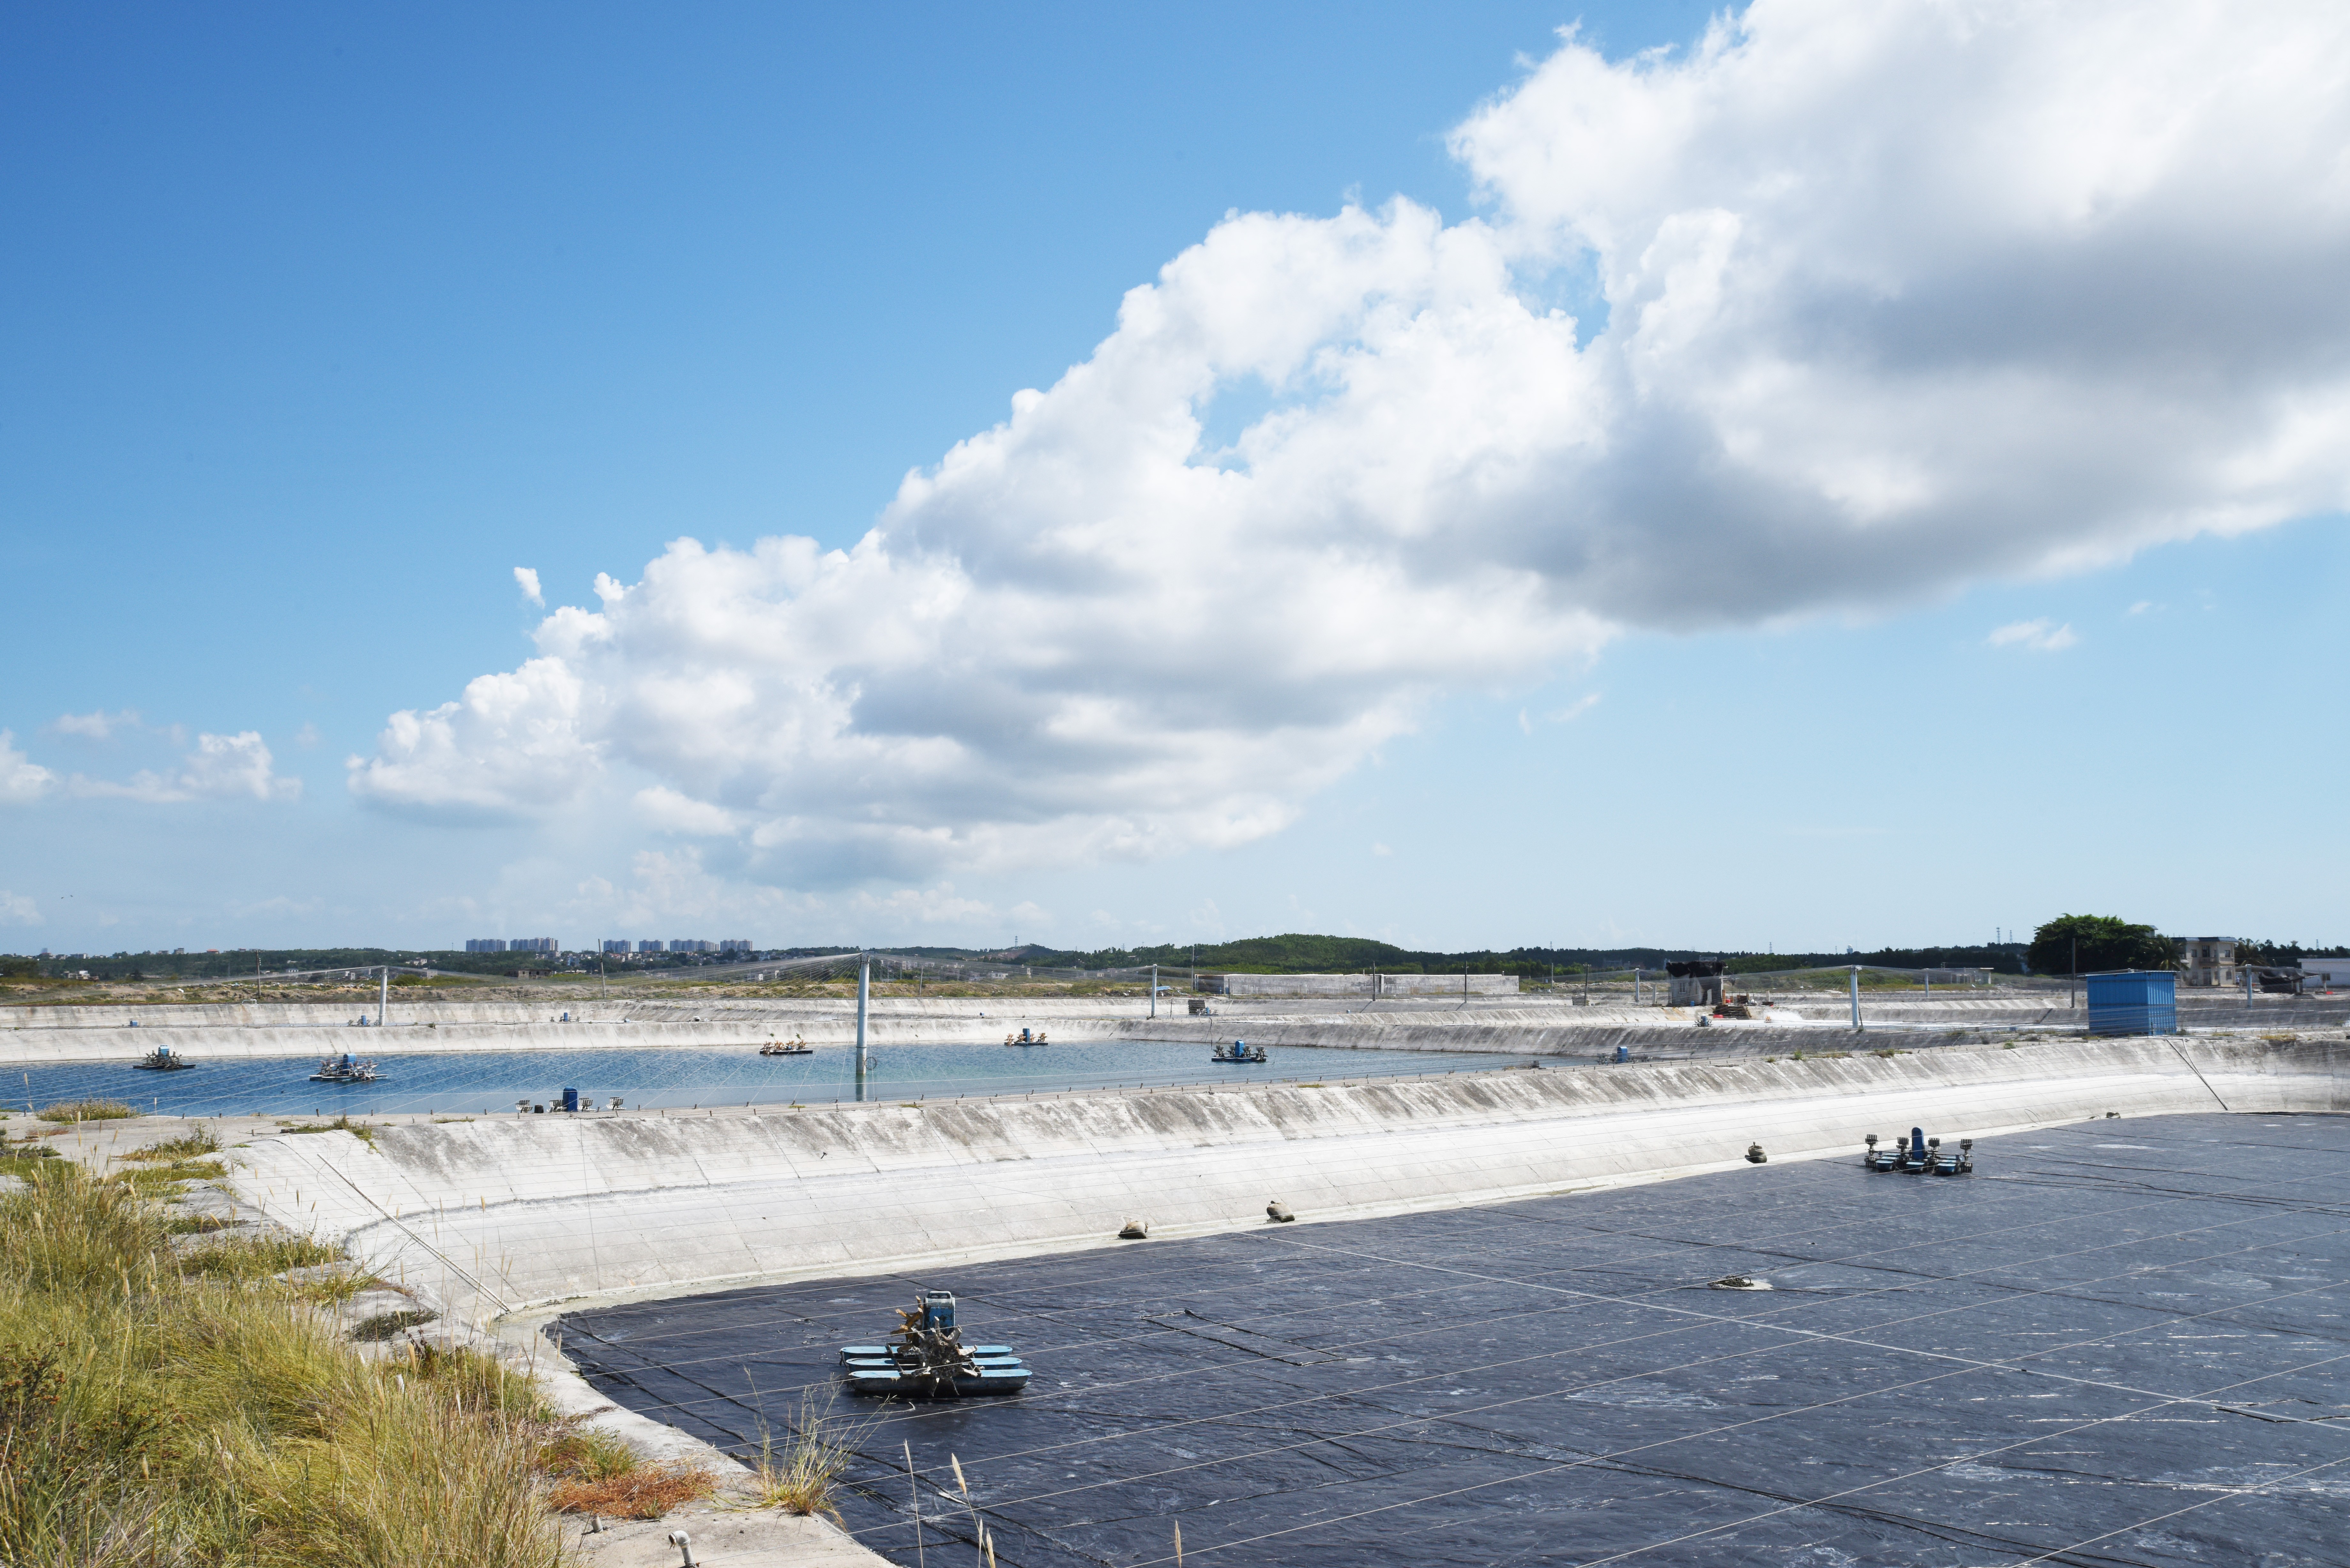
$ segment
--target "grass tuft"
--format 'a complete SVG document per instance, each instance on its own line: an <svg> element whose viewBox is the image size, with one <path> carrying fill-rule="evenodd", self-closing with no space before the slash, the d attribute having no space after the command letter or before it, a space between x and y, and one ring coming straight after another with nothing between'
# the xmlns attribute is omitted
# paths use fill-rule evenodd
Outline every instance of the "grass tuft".
<svg viewBox="0 0 2350 1568"><path fill-rule="evenodd" d="M284 1135L307 1135L339 1131L348 1132L372 1146L377 1129L371 1125L352 1122L347 1113L338 1116L333 1122L280 1126L277 1130Z"/></svg>
<svg viewBox="0 0 2350 1568"><path fill-rule="evenodd" d="M118 1158L126 1162L178 1162L220 1152L221 1145L211 1129L200 1128L195 1132L120 1155Z"/></svg>
<svg viewBox="0 0 2350 1568"><path fill-rule="evenodd" d="M179 1268L192 1277L238 1282L258 1282L296 1268L311 1267L335 1262L339 1255L334 1247L307 1237L276 1234L245 1234L224 1239L179 1254Z"/></svg>
<svg viewBox="0 0 2350 1568"><path fill-rule="evenodd" d="M796 1514L840 1516L831 1498L839 1479L876 1421L853 1421L834 1413L835 1392L828 1391L820 1405L812 1391L803 1390L794 1429L779 1454L772 1433L763 1426L754 1485L758 1506L774 1507Z"/></svg>
<svg viewBox="0 0 2350 1568"><path fill-rule="evenodd" d="M407 1329L425 1325L437 1320L438 1314L428 1310L418 1308L379 1314L363 1320L350 1330L350 1338L364 1343L380 1343L390 1340Z"/></svg>
<svg viewBox="0 0 2350 1568"><path fill-rule="evenodd" d="M54 1103L43 1108L38 1114L40 1119L57 1124L70 1124L83 1122L130 1118L138 1114L129 1106L118 1101L94 1098Z"/></svg>

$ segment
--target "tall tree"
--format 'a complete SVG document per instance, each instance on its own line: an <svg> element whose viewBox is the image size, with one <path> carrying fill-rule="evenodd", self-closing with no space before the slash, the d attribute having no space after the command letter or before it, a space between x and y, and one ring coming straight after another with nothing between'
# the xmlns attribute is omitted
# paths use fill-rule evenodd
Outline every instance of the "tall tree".
<svg viewBox="0 0 2350 1568"><path fill-rule="evenodd" d="M2085 973L2125 969L2169 970L2176 966L2176 944L2149 925L2129 923L2116 917L2064 914L2037 928L2026 956L2033 972L2043 974Z"/></svg>

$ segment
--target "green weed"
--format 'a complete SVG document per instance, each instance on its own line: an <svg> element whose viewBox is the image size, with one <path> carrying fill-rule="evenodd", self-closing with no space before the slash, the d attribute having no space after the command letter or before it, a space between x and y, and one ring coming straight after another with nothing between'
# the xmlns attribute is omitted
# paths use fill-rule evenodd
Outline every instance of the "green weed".
<svg viewBox="0 0 2350 1568"><path fill-rule="evenodd" d="M346 1113L338 1116L332 1123L281 1124L277 1130L284 1135L306 1135L341 1131L349 1133L372 1146L377 1130L374 1127L362 1123L353 1123Z"/></svg>
<svg viewBox="0 0 2350 1568"><path fill-rule="evenodd" d="M86 1099L55 1103L45 1107L38 1113L40 1119L57 1124L72 1124L84 1122L130 1118L138 1114L129 1106L118 1101L100 1099Z"/></svg>
<svg viewBox="0 0 2350 1568"><path fill-rule="evenodd" d="M219 1152L222 1146L211 1129L200 1128L192 1133L120 1155L119 1158L127 1162L178 1161Z"/></svg>

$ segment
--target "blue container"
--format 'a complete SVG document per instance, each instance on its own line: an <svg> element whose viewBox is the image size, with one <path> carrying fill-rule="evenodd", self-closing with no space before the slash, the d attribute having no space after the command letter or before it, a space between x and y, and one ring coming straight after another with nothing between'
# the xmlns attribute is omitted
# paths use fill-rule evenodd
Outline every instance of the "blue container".
<svg viewBox="0 0 2350 1568"><path fill-rule="evenodd" d="M2084 976L2087 993L2088 1032L2091 1035L2126 1036L2177 1033L2176 977L2172 972L2127 971Z"/></svg>
<svg viewBox="0 0 2350 1568"><path fill-rule="evenodd" d="M567 1087L562 1091L562 1109L567 1112L577 1112L579 1108L579 1096L577 1088Z"/></svg>

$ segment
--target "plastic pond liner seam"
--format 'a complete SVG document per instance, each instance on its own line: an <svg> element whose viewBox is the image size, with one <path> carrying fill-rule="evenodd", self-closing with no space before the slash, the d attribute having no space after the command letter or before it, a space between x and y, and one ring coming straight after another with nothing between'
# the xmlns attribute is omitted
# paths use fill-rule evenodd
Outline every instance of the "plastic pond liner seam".
<svg viewBox="0 0 2350 1568"><path fill-rule="evenodd" d="M2134 1121L2123 1149L2106 1123L1981 1140L1969 1182L1887 1183L1851 1161L1755 1167L1653 1187L1302 1228L1265 1227L1122 1252L1025 1258L899 1277L809 1282L582 1312L562 1320L567 1350L608 1396L743 1453L764 1418L784 1428L802 1386L829 1383L838 1343L870 1336L910 1284L955 1290L971 1332L1020 1344L1035 1381L1015 1399L886 1411L845 1479L841 1508L858 1538L893 1561L917 1561L908 1468L927 1479L958 1454L1001 1561L1034 1568L1168 1561L1170 1519L1181 1521L1187 1560L1214 1564L1861 1562L1968 1568L1996 1563L2336 1564L2349 1522L2350 1124L2341 1117L2210 1115ZM971 1534L959 1513L922 1509L919 1539L941 1549ZM1730 1271L1769 1277L1773 1293L1690 1293Z"/></svg>

